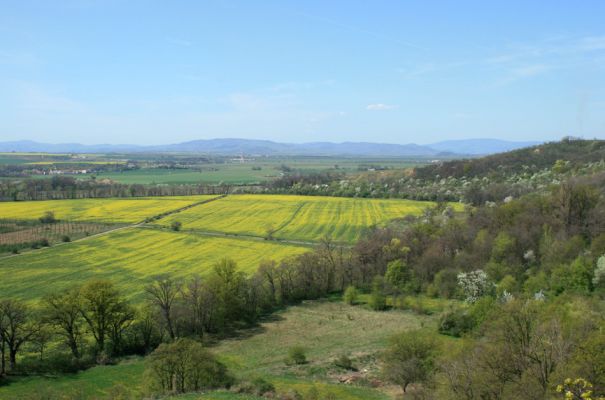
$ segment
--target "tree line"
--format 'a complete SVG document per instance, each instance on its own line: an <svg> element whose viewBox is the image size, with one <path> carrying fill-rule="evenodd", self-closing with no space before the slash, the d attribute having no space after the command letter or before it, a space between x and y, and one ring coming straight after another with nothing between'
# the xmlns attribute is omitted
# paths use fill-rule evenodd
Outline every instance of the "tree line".
<svg viewBox="0 0 605 400"><path fill-rule="evenodd" d="M65 199L94 198L125 197L168 196L202 195L207 194L221 194L228 193L232 188L227 185L205 185L201 184L193 185L155 185L133 184L122 184L111 181L91 179L83 180L65 176L54 176L48 179L0 180L0 201L19 201Z"/></svg>

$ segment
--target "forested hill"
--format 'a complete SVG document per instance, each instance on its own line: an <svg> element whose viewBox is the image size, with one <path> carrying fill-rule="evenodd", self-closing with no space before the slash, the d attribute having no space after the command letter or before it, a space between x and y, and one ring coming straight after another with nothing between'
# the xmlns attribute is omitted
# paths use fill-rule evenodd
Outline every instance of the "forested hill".
<svg viewBox="0 0 605 400"><path fill-rule="evenodd" d="M450 177L458 178L493 177L502 177L512 174L537 172L545 169L556 168L568 170L584 166L589 163L598 162L605 159L605 140L584 140L567 138L557 142L550 142L535 146L492 155L480 158L456 160L415 168L413 173L416 178L429 180Z"/></svg>

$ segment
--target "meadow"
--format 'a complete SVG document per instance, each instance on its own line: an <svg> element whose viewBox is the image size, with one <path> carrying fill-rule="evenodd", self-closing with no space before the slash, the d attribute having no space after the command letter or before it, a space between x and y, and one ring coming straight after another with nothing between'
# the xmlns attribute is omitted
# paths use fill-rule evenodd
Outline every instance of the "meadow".
<svg viewBox="0 0 605 400"><path fill-rule="evenodd" d="M15 219L30 220L37 219L47 212L54 212L56 218L60 220L85 221L93 221L113 223L138 223L147 218L184 207L216 197L209 195L200 195L198 196L163 197L131 198L81 199L52 200L20 202L0 202L0 219Z"/></svg>
<svg viewBox="0 0 605 400"><path fill-rule="evenodd" d="M317 241L325 236L330 236L335 241L351 243L359 238L366 229L392 219L409 215L420 215L424 209L433 205L433 203L407 200L342 198L284 195L233 195L225 198L192 208L158 221L158 223L167 226L176 221L182 222L184 230L196 230L266 237L270 231L273 237L280 239ZM457 210L460 205L453 205Z"/></svg>
<svg viewBox="0 0 605 400"><path fill-rule="evenodd" d="M228 160L224 162L202 163L190 168L171 169L163 168L141 168L141 169L110 172L100 172L96 174L98 178L107 178L120 183L129 184L219 184L258 184L279 177L284 166L289 169L306 173L316 173L328 171L351 174L373 167L382 168L406 168L427 162L425 160L381 159L363 159L320 157L293 157L289 158L275 157L265 158L261 157L241 163L236 160Z"/></svg>
<svg viewBox="0 0 605 400"><path fill-rule="evenodd" d="M286 392L293 389L305 395L314 387L322 397L329 393L343 400L381 400L390 398L388 393L368 387L346 385L338 383L339 376L350 373L333 365L333 360L343 354L349 355L356 367L369 379L378 374L376 358L390 336L399 332L434 324L434 317L420 316L404 311L373 312L362 305L348 306L339 301L309 301L297 306L293 306L277 313L254 329L244 335L221 341L210 349L238 378L245 380L260 377L273 383L278 391ZM142 358L134 357L114 366L99 366L77 374L52 377L18 378L9 385L0 388L0 398L24 398L33 393L79 393L84 398L109 395L115 392L117 384L139 394L144 386L142 381L144 362ZM219 391L206 394L191 394L172 398L182 400L243 400L262 399L254 396ZM304 347L307 351L308 363L296 366L286 365L285 360L289 348L294 345ZM300 335L300 329L305 326L305 335Z"/></svg>
<svg viewBox="0 0 605 400"><path fill-rule="evenodd" d="M250 165L230 164L214 164L209 166L204 166L194 169L184 169L149 168L112 172L101 172L95 175L100 179L110 179L113 181L125 184L241 184L252 184L259 183L278 176L278 171L274 170L253 170Z"/></svg>
<svg viewBox="0 0 605 400"><path fill-rule="evenodd" d="M196 274L206 274L220 258L228 257L236 261L240 270L253 273L263 259L268 258L278 260L307 251L308 247L263 241L214 237L144 228L126 228L88 239L42 249L15 256L0 258L0 269L3 274L0 284L0 291L4 296L30 300L36 300L50 293L97 278L110 279L132 299L139 300L144 286L156 275L167 274L176 277L186 277Z"/></svg>

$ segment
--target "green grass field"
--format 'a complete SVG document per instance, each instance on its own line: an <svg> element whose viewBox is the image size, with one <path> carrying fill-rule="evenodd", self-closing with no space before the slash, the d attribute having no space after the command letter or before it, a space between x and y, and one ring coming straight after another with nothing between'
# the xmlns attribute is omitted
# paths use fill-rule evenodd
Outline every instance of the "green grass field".
<svg viewBox="0 0 605 400"><path fill-rule="evenodd" d="M251 165L229 164L214 164L204 168L200 171L189 169L169 169L155 168L143 169L120 172L110 172L96 174L99 179L107 178L120 183L129 184L194 184L198 183L209 184L225 183L226 184L248 184L259 183L278 175L278 171L273 169L259 170L252 170Z"/></svg>
<svg viewBox="0 0 605 400"><path fill-rule="evenodd" d="M241 270L252 273L263 259L268 258L278 260L307 251L308 247L262 241L203 236L199 235L142 228L128 228L96 237L0 259L0 269L3 273L3 277L0 281L0 291L4 297L13 297L30 300L34 300L59 289L82 283L94 278L103 278L112 280L132 298L136 299L141 295L142 289L154 275L167 274L177 277L183 277L198 273L204 274L211 270L212 266L222 258L227 257L234 259Z"/></svg>
<svg viewBox="0 0 605 400"><path fill-rule="evenodd" d="M435 319L400 311L374 312L362 306L351 307L340 302L312 301L288 308L274 315L271 321L263 322L255 331L248 331L243 336L223 341L211 349L238 379L243 380L261 377L273 383L279 391L296 390L305 395L313 386L323 396L330 392L340 400L381 400L390 398L386 393L378 389L338 383L338 376L348 373L332 365L334 358L342 354L348 354L357 368L365 371L369 379L376 374L375 358L384 347L388 337L399 332L433 324ZM9 385L0 388L0 399L15 399L24 398L33 393L78 393L84 399L111 395L114 385L122 385L137 393L142 389L143 359L133 357L115 366L100 366L77 374L47 377L18 378ZM221 399L226 400L255 400L260 398L221 391L202 395L192 394L171 398L175 400ZM308 363L300 366L289 366L284 362L289 348L295 345L307 348ZM303 326L305 334L300 334Z"/></svg>
<svg viewBox="0 0 605 400"><path fill-rule="evenodd" d="M175 220L183 223L183 229L193 229L214 232L221 232L259 236L266 236L269 228L275 231L274 238L316 241L327 235L340 242L352 242L358 239L367 228L387 221L391 219L408 215L419 215L426 207L430 207L434 203L406 200L363 199L284 195L234 195L172 215L157 222L163 225L168 225Z"/></svg>
<svg viewBox="0 0 605 400"><path fill-rule="evenodd" d="M408 168L426 162L426 160L376 159L356 159L321 157L304 157L284 158L274 157L267 159L262 158L240 164L236 161L234 162L199 164L195 168L185 169L145 168L120 172L102 172L97 174L98 178L108 178L117 182L128 184L193 184L197 183L214 184L218 183L233 184L255 184L279 177L281 172L280 167L286 165L293 170L302 171L309 173L327 171L339 172L347 174L357 173L360 169L376 166L383 168Z"/></svg>
<svg viewBox="0 0 605 400"><path fill-rule="evenodd" d="M0 219L36 219L42 216L45 212L50 211L54 212L57 219L61 219L77 221L94 221L116 223L133 223L140 222L148 217L184 207L188 205L216 197L217 196L202 196L157 197L139 198L84 199L15 202L0 202Z"/></svg>

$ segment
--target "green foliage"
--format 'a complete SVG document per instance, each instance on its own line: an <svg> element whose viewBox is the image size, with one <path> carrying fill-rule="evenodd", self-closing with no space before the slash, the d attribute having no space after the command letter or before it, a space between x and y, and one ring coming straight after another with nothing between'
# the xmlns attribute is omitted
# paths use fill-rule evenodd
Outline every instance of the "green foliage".
<svg viewBox="0 0 605 400"><path fill-rule="evenodd" d="M592 285L593 273L592 264L588 258L583 256L579 256L569 265L561 265L553 270L551 277L550 288L557 294L565 292L573 292L587 294L592 290Z"/></svg>
<svg viewBox="0 0 605 400"><path fill-rule="evenodd" d="M549 290L550 286L549 280L547 275L544 271L540 271L533 275L529 276L523 285L523 290L527 295L532 296L542 291L543 292Z"/></svg>
<svg viewBox="0 0 605 400"><path fill-rule="evenodd" d="M179 221L173 221L170 226L173 231L180 231L182 226L182 223Z"/></svg>
<svg viewBox="0 0 605 400"><path fill-rule="evenodd" d="M199 343L189 339L178 339L174 342L169 344L161 344L146 360L146 369L145 373L150 390L154 394L183 393L230 386L233 381L229 375L225 366L216 360L214 356Z"/></svg>
<svg viewBox="0 0 605 400"><path fill-rule="evenodd" d="M501 297L505 292L512 293L516 292L517 286L518 285L516 279L511 275L506 275L500 280L496 286L496 293L498 297Z"/></svg>
<svg viewBox="0 0 605 400"><path fill-rule="evenodd" d="M272 396L276 390L274 385L270 382L261 377L257 377L249 381L243 382L233 389L234 392L239 393L244 393L251 394L257 396Z"/></svg>
<svg viewBox="0 0 605 400"><path fill-rule="evenodd" d="M348 355L344 354L340 354L334 361L334 365L337 367L348 370L355 370L353 363L351 359Z"/></svg>
<svg viewBox="0 0 605 400"><path fill-rule="evenodd" d="M411 383L426 383L431 379L435 369L435 361L438 351L437 343L430 334L420 331L409 331L392 337L389 342L389 345L383 354L383 364L382 373L386 380L394 384L401 386L404 392Z"/></svg>
<svg viewBox="0 0 605 400"><path fill-rule="evenodd" d="M357 303L359 295L359 293L355 286L349 285L346 289L343 296L343 299L346 304L353 305Z"/></svg>
<svg viewBox="0 0 605 400"><path fill-rule="evenodd" d="M504 231L501 231L496 237L493 242L492 253L492 259L496 262L500 263L504 261L512 254L514 254L514 250L516 245L516 241L511 235Z"/></svg>
<svg viewBox="0 0 605 400"><path fill-rule="evenodd" d="M97 354L103 354L106 348L106 341L108 337L111 339L112 352L119 352L122 342L122 334L125 327L129 325L134 318L134 310L125 299L120 291L114 286L112 282L105 280L94 280L86 283L79 291L80 306L80 311L87 325L95 340Z"/></svg>
<svg viewBox="0 0 605 400"><path fill-rule="evenodd" d="M475 322L467 309L459 308L455 308L444 313L440 318L438 327L438 331L442 334L456 337L460 337L464 334L470 332L475 326Z"/></svg>
<svg viewBox="0 0 605 400"><path fill-rule="evenodd" d="M46 211L39 219L40 222L44 224L49 224L57 222L54 212L50 211Z"/></svg>
<svg viewBox="0 0 605 400"><path fill-rule="evenodd" d="M459 289L458 284L458 271L448 268L440 271L436 274L432 284L435 291L440 297L450 299L455 297Z"/></svg>
<svg viewBox="0 0 605 400"><path fill-rule="evenodd" d="M307 362L306 355L306 349L301 346L293 346L295 347L291 347L288 351L287 363L290 364L299 365L304 364Z"/></svg>
<svg viewBox="0 0 605 400"><path fill-rule="evenodd" d="M381 276L375 276L372 282L372 287L368 303L371 308L376 311L380 311L385 310L387 306L384 285L384 278Z"/></svg>
<svg viewBox="0 0 605 400"><path fill-rule="evenodd" d="M405 292L418 292L419 286L415 279L413 269L402 259L397 259L387 263L387 270L385 276L385 281L396 288Z"/></svg>

